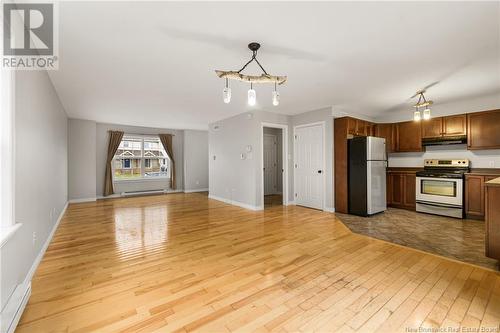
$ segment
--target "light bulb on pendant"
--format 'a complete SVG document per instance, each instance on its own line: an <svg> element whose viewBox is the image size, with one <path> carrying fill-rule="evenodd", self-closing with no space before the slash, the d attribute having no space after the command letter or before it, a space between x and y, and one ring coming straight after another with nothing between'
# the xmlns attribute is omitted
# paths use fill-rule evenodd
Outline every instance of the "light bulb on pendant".
<svg viewBox="0 0 500 333"><path fill-rule="evenodd" d="M256 92L253 88L253 86L251 82L251 86L249 90L248 91L248 105L253 106L256 104Z"/></svg>
<svg viewBox="0 0 500 333"><path fill-rule="evenodd" d="M419 110L418 111L418 107L416 111L414 111L414 121L420 121L421 119L421 114Z"/></svg>
<svg viewBox="0 0 500 333"><path fill-rule="evenodd" d="M426 120L430 119L431 117L431 111L429 107L426 107L423 112L423 119Z"/></svg>
<svg viewBox="0 0 500 333"><path fill-rule="evenodd" d="M277 91L276 86L276 81L275 83L275 89L272 94L272 103L274 106L278 106L279 104L280 95L279 94Z"/></svg>
<svg viewBox="0 0 500 333"><path fill-rule="evenodd" d="M223 90L223 100L226 104L230 103L231 97L231 90L228 85L228 79L226 78L225 86Z"/></svg>

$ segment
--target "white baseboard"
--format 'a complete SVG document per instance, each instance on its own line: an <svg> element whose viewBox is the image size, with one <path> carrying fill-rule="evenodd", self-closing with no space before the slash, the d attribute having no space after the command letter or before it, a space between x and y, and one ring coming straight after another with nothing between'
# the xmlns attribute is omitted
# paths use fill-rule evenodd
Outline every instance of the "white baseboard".
<svg viewBox="0 0 500 333"><path fill-rule="evenodd" d="M14 333L15 330L28 301L31 294L31 281L26 279L25 281L18 285L10 297L1 314L0 321L1 323L0 332L4 333Z"/></svg>
<svg viewBox="0 0 500 333"><path fill-rule="evenodd" d="M285 205L287 206L294 205L295 205L295 201L288 201Z"/></svg>
<svg viewBox="0 0 500 333"><path fill-rule="evenodd" d="M78 203L89 202L93 202L97 200L96 196L91 198L87 198L75 199L71 199L70 198L69 203Z"/></svg>
<svg viewBox="0 0 500 333"><path fill-rule="evenodd" d="M67 209L69 202L66 202L45 242L22 283L17 286L7 302L1 314L1 333L9 333L14 332L31 294L31 281L59 225Z"/></svg>
<svg viewBox="0 0 500 333"><path fill-rule="evenodd" d="M255 211L263 210L265 208L262 206L257 206L251 205L237 201L224 198L216 196L209 194L209 199L211 199L219 201L233 205L241 207L247 209Z"/></svg>
<svg viewBox="0 0 500 333"><path fill-rule="evenodd" d="M325 207L323 210L323 211L333 213L335 212L335 208L333 207Z"/></svg>
<svg viewBox="0 0 500 333"><path fill-rule="evenodd" d="M209 190L208 188L205 188L201 189L194 189L184 190L185 193L203 192L208 192Z"/></svg>
<svg viewBox="0 0 500 333"><path fill-rule="evenodd" d="M179 193L183 193L185 191L181 189L177 190L155 190L151 191L129 192L117 193L107 196L100 195L95 198L98 200L111 199L118 198L122 198L134 196L152 195L159 194ZM127 193L128 194L123 194L123 193Z"/></svg>

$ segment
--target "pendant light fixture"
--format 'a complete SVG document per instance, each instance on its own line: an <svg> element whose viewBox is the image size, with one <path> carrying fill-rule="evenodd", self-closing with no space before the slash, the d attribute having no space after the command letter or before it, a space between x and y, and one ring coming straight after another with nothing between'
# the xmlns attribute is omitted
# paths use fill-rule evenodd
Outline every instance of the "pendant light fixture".
<svg viewBox="0 0 500 333"><path fill-rule="evenodd" d="M279 104L279 100L280 96L277 90L277 85L275 81L275 86L274 90L272 94L272 103L274 106L278 106Z"/></svg>
<svg viewBox="0 0 500 333"><path fill-rule="evenodd" d="M226 77L225 82L225 88L223 90L223 100L226 104L230 103L231 97L231 90L228 85L228 80Z"/></svg>
<svg viewBox="0 0 500 333"><path fill-rule="evenodd" d="M433 103L433 101L429 100L426 99L424 95L425 91L426 90L421 90L416 93L413 97L419 96L419 98L417 102L414 106L415 110L413 116L414 121L419 121L423 118L425 120L429 120L431 117L431 111L430 107ZM420 108L425 108L421 114L420 109Z"/></svg>
<svg viewBox="0 0 500 333"><path fill-rule="evenodd" d="M248 91L248 105L253 106L256 104L256 92L253 88L253 84L251 82L250 87L250 89Z"/></svg>
<svg viewBox="0 0 500 333"><path fill-rule="evenodd" d="M257 52L260 47L260 43L253 42L248 45L248 47L252 52L252 57L239 71L227 71L215 70L217 76L226 80L226 83L223 92L223 97L224 103L229 103L231 98L231 90L228 84L228 79L241 81L250 83L250 88L248 91L248 105L252 106L256 105L256 92L253 88L253 83L275 83L275 88L272 94L272 103L274 106L278 106L280 101L280 96L277 90L277 84L281 85L285 83L288 77L284 76L276 76L268 74L266 71L257 59ZM242 72L254 60L263 72L260 76L242 74Z"/></svg>

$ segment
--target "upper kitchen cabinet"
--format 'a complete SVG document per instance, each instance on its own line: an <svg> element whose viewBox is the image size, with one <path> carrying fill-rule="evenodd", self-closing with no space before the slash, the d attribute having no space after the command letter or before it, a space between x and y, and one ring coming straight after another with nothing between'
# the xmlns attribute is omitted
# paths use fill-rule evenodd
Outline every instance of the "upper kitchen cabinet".
<svg viewBox="0 0 500 333"><path fill-rule="evenodd" d="M396 123L396 152L422 152L422 140L421 123L413 121L408 121L406 122Z"/></svg>
<svg viewBox="0 0 500 333"><path fill-rule="evenodd" d="M500 149L500 110L494 110L482 112L467 114L468 134L468 149Z"/></svg>
<svg viewBox="0 0 500 333"><path fill-rule="evenodd" d="M374 129L374 124L370 122L364 120L347 117L347 130L348 134L358 136L368 136L373 135Z"/></svg>
<svg viewBox="0 0 500 333"><path fill-rule="evenodd" d="M347 125L347 134L354 135L358 134L357 133L357 119L348 117L347 118L346 116L345 121Z"/></svg>
<svg viewBox="0 0 500 333"><path fill-rule="evenodd" d="M457 136L465 136L467 132L467 116L464 114L460 115L456 115L452 116L440 117L433 118L429 120L425 120L421 121L422 133L422 138L424 139Z"/></svg>
<svg viewBox="0 0 500 333"><path fill-rule="evenodd" d="M458 115L443 117L443 133L442 131L443 136L465 136L467 133L467 116L464 114Z"/></svg>
<svg viewBox="0 0 500 333"><path fill-rule="evenodd" d="M433 138L442 136L443 132L443 118L441 117L435 117L437 118L432 118L428 120L423 120L421 123L422 138Z"/></svg>
<svg viewBox="0 0 500 333"><path fill-rule="evenodd" d="M374 134L376 137L380 137L385 138L386 142L386 151L389 153L394 152L396 148L395 145L395 125L390 123L385 123L383 124L376 124L374 127Z"/></svg>

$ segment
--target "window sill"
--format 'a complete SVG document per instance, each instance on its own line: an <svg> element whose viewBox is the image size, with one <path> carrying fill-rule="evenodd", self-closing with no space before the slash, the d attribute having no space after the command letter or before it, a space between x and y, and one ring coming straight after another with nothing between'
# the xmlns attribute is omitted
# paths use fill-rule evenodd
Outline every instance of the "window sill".
<svg viewBox="0 0 500 333"><path fill-rule="evenodd" d="M0 228L0 248L2 248L21 226L23 224L19 223L17 223L11 226L1 227Z"/></svg>
<svg viewBox="0 0 500 333"><path fill-rule="evenodd" d="M150 178L145 178L129 179L113 180L114 183L129 183L140 182L159 181L168 181L171 179L168 177L152 177Z"/></svg>

